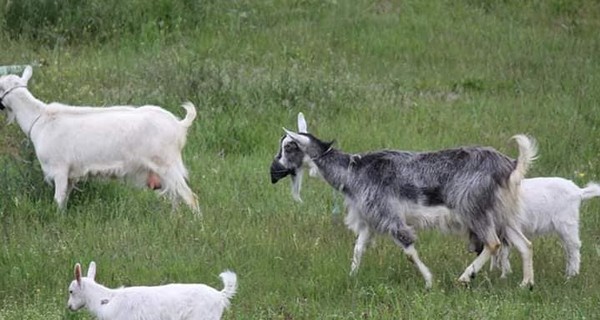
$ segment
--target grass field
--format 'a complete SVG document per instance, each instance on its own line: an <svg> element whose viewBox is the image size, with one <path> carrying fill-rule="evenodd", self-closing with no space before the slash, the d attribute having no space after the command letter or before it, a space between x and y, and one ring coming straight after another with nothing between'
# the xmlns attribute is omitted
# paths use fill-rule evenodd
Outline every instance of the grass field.
<svg viewBox="0 0 600 320"><path fill-rule="evenodd" d="M0 65L36 63L29 89L38 99L78 105L157 104L183 117L182 101L189 100L196 104L199 116L189 131L184 157L190 173L190 184L198 195L204 218L198 220L185 206L172 213L170 203L149 191L131 188L118 182L90 180L80 184L63 213L56 210L52 187L45 183L32 146L17 125L0 125L0 251L0 319L92 319L86 312L73 313L66 310L67 289L75 262L98 263L98 281L108 286L200 282L221 288L218 273L229 268L238 274L239 291L224 319L594 319L600 316L600 200L592 200L582 207L582 267L580 277L565 281L563 252L556 238L534 240L535 290L519 290L521 264L517 254L512 253L513 273L507 280L485 269L468 289L456 284L456 279L473 258L462 238L431 232L420 233L417 248L434 275L434 289L426 291L421 276L389 238L382 237L366 252L358 277L348 277L354 237L333 211L337 204L332 189L320 180L305 178L301 204L293 201L287 181L271 186L268 169L284 127L295 129L297 112L304 111L311 131L350 153L385 148L424 150L471 144L490 145L514 157L517 149L508 139L516 133L529 133L539 141L540 156L528 176L562 176L581 184L600 179L598 152L600 148L600 4L595 0L501 1L388 0L154 1L61 1L25 0L1 3Z"/></svg>

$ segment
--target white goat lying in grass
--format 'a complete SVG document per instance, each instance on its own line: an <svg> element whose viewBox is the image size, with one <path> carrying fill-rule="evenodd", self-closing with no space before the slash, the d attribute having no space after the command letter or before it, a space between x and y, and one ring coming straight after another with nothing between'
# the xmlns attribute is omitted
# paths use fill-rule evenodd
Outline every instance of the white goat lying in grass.
<svg viewBox="0 0 600 320"><path fill-rule="evenodd" d="M529 238L545 234L558 234L565 252L566 266L565 275L569 278L579 274L580 264L580 251L581 243L579 235L579 216L581 201L600 196L600 185L596 183L588 183L585 188L581 188L571 181L566 179L553 177L539 178L524 179L521 184L522 210L518 217L523 233ZM499 253L494 259L492 265L500 267L502 271L502 278L511 272L509 257L510 248L503 246Z"/></svg>
<svg viewBox="0 0 600 320"><path fill-rule="evenodd" d="M131 287L114 289L107 288L95 282L96 265L91 261L86 277L83 278L80 263L75 264L75 279L70 283L68 306L69 310L76 311L85 307L100 320L203 320L220 319L224 310L229 306L230 300L236 292L237 286L237 279L235 273L228 271L222 272L220 276L224 284L224 289L220 291L203 284L173 284L158 286Z"/></svg>
<svg viewBox="0 0 600 320"><path fill-rule="evenodd" d="M183 120L179 120L171 113L157 106L144 106L136 108L127 106L119 106L102 108L69 106L58 103L47 104L35 98L27 88L27 84L32 75L32 68L27 66L22 76L10 75L0 77L0 110L6 109L9 123L16 120L24 133L31 139L46 180L54 182L55 192L54 198L60 208L65 206L70 192L77 181L89 176L124 177L140 185L146 184L153 189L162 189L161 194L168 194L174 202L177 195L195 211L199 211L196 197L187 184L187 171L183 163L181 153L186 141L187 131L196 116L195 106L189 102L182 104L187 113Z"/></svg>

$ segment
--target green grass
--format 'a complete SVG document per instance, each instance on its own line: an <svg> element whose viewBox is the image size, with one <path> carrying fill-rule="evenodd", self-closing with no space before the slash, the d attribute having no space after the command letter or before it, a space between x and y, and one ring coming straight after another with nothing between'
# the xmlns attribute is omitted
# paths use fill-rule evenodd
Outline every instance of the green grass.
<svg viewBox="0 0 600 320"><path fill-rule="evenodd" d="M580 277L565 282L563 252L556 238L545 238L534 241L535 290L520 290L520 258L512 254L514 274L505 280L486 268L468 289L457 285L455 280L472 259L462 238L430 232L420 233L417 248L434 275L434 288L427 293L421 276L389 238L382 237L365 254L358 277L348 277L354 237L332 211L335 205L332 189L317 179L305 178L301 204L293 202L287 181L271 186L268 169L284 127L295 129L297 112L303 111L311 131L350 152L387 148L426 150L469 144L490 145L514 157L517 149L508 140L515 133L529 133L539 141L540 157L528 176L563 176L581 184L600 179L598 152L600 148L600 37L600 6L593 0L510 1L418 1L414 0L342 1L281 0L267 1L106 1L104 6L85 1L24 0L1 4L0 64L37 63L29 90L39 99L79 105L158 104L182 116L181 101L192 100L200 115L189 131L184 157L204 214L199 220L185 207L173 213L168 202L145 190L134 189L116 182L88 180L72 195L66 212L58 212L52 200L53 188L45 183L31 145L17 126L0 125L0 236L0 319L91 319L85 312L71 313L65 309L74 262L98 262L98 281L109 286L201 282L220 288L219 273L229 267L239 275L239 290L225 319L596 319L600 278L600 204L594 199L582 207L582 268Z"/></svg>

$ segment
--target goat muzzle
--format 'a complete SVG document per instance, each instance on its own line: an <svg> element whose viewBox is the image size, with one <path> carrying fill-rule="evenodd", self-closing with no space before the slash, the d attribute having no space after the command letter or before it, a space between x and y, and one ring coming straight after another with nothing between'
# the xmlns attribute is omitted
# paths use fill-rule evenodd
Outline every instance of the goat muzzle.
<svg viewBox="0 0 600 320"><path fill-rule="evenodd" d="M10 93L14 90L20 88L27 88L27 86L25 85L17 85L5 91L0 98L0 111L5 109L6 107L3 103L4 98Z"/></svg>

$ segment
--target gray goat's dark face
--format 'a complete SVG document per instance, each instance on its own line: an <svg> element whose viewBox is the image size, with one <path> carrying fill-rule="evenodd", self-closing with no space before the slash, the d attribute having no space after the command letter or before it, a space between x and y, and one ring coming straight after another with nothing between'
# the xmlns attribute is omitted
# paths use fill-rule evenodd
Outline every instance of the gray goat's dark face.
<svg viewBox="0 0 600 320"><path fill-rule="evenodd" d="M280 140L280 148L271 165L270 169L271 181L273 184L289 175L295 176L302 167L305 156L304 152L299 148L298 144L285 134Z"/></svg>
<svg viewBox="0 0 600 320"><path fill-rule="evenodd" d="M309 133L297 133L289 131L286 131L287 135L292 141L296 142L299 148L310 160L314 160L320 158L325 154L331 151L332 145L335 141L326 142L321 140Z"/></svg>

